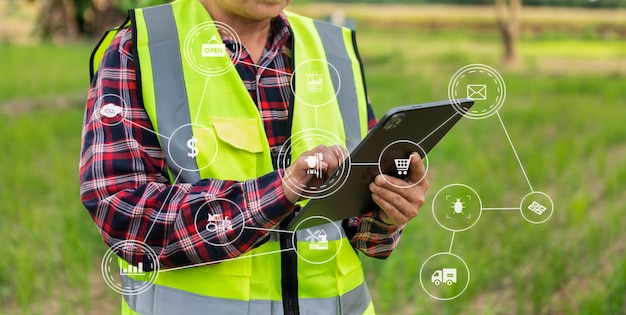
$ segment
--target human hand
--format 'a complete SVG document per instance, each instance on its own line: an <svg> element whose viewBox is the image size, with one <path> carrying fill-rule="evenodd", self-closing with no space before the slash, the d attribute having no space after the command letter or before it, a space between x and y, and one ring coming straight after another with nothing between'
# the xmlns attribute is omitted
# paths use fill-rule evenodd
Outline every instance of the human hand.
<svg viewBox="0 0 626 315"><path fill-rule="evenodd" d="M429 186L428 181L425 176L425 168L421 157L415 151L411 155L408 177L404 180L392 176L381 174L377 175L374 180L369 186L372 196L373 201L378 205L380 209L378 214L381 221L391 225L403 225L418 215L420 207L424 204L425 194Z"/></svg>
<svg viewBox="0 0 626 315"><path fill-rule="evenodd" d="M347 156L346 150L340 145L327 146L323 145L319 145L313 149L302 153L285 171L282 181L282 187L285 195L290 202L294 203L303 197L307 192L320 187L337 169L344 161ZM315 175L315 171L322 172Z"/></svg>

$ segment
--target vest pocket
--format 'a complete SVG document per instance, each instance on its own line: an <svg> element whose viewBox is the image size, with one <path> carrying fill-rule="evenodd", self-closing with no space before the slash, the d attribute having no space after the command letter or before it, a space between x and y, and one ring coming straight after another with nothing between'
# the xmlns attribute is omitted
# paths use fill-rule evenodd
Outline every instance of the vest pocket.
<svg viewBox="0 0 626 315"><path fill-rule="evenodd" d="M212 117L211 120L213 126L219 139L220 140L228 144L234 148L243 150L252 153L258 153L263 151L258 119L252 118L238 118Z"/></svg>
<svg viewBox="0 0 626 315"><path fill-rule="evenodd" d="M341 276L346 276L353 273L362 273L362 264L360 259L352 247L346 237L343 240L342 250L344 250L343 246L346 246L345 250L338 255L336 260L337 264L337 270Z"/></svg>
<svg viewBox="0 0 626 315"><path fill-rule="evenodd" d="M346 246L346 250L339 254L336 261L337 263L337 276L340 280L338 286L340 294L344 294L352 290L360 285L364 282L364 276L361 261L347 239L348 238L344 238L344 246Z"/></svg>
<svg viewBox="0 0 626 315"><path fill-rule="evenodd" d="M259 119L253 118L243 118L211 117L211 123L215 132L218 144L216 160L211 164L209 176L224 179L236 180L243 181L263 175L256 171L262 167L263 155L267 150L267 141L263 138L264 134L263 127ZM270 170L261 173L272 171Z"/></svg>

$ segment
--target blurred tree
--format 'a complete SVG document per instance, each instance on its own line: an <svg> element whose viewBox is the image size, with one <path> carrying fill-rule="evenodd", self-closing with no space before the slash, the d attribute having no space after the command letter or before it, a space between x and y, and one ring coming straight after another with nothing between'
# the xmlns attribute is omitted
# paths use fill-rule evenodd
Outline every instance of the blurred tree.
<svg viewBox="0 0 626 315"><path fill-rule="evenodd" d="M8 0L7 8L6 9L6 13L8 14L12 14L16 12L18 7L16 1L14 0Z"/></svg>
<svg viewBox="0 0 626 315"><path fill-rule="evenodd" d="M90 0L92 9L91 20L91 32L94 38L99 38L108 30L120 25L124 20L126 16L125 11L118 6L119 1L113 0Z"/></svg>
<svg viewBox="0 0 626 315"><path fill-rule="evenodd" d="M169 2L172 0L86 0L91 1L93 9L93 28L92 32L94 37L99 38L109 29L119 26L125 19L129 10L133 8L152 6Z"/></svg>
<svg viewBox="0 0 626 315"><path fill-rule="evenodd" d="M36 31L39 36L45 39L50 39L54 41L61 41L74 40L81 34L98 38L107 30L121 24L124 20L128 10L132 8L150 6L165 3L172 0L26 0L30 2L37 2L41 5L37 20ZM19 1L13 0L9 0L9 7L19 5Z"/></svg>
<svg viewBox="0 0 626 315"><path fill-rule="evenodd" d="M42 4L37 20L39 24L35 27L37 32L42 38L51 39L55 41L63 41L75 39L78 37L79 29L77 19L76 6L73 0L45 0Z"/></svg>
<svg viewBox="0 0 626 315"><path fill-rule="evenodd" d="M502 37L504 48L504 62L508 64L516 63L517 59L517 40L519 35L520 25L520 14L522 6L522 0L508 0L508 6L507 4L507 0L495 0L495 8L497 20L497 24Z"/></svg>

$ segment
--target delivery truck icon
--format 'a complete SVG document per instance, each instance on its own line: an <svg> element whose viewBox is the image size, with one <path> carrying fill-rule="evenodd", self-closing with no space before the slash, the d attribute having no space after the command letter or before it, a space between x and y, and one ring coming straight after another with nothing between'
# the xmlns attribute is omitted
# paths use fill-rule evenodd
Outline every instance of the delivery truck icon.
<svg viewBox="0 0 626 315"><path fill-rule="evenodd" d="M457 269L455 268L444 268L440 270L436 270L432 275L431 278L431 282L435 284L436 285L438 285L442 283L446 283L447 285L451 285L457 282Z"/></svg>

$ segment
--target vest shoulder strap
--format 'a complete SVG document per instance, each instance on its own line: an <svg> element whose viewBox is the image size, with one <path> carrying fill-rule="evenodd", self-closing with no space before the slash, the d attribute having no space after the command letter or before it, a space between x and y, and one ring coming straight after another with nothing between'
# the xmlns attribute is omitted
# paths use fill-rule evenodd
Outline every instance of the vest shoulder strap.
<svg viewBox="0 0 626 315"><path fill-rule="evenodd" d="M90 72L90 81L92 80L96 72L103 57L105 52L112 42L115 37L119 32L121 30L130 26L130 14L121 25L115 28L106 31L95 47L91 54L90 59L90 64L89 68Z"/></svg>

